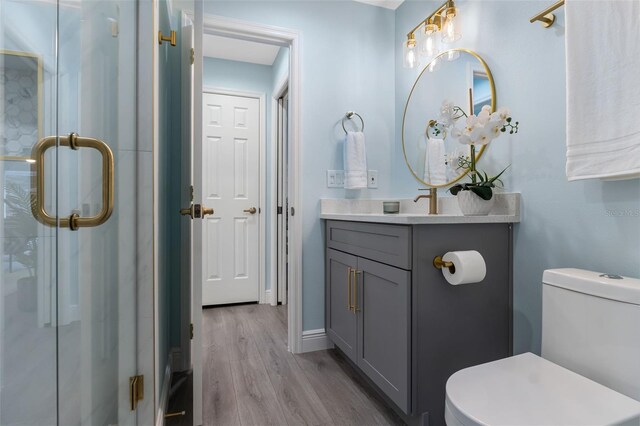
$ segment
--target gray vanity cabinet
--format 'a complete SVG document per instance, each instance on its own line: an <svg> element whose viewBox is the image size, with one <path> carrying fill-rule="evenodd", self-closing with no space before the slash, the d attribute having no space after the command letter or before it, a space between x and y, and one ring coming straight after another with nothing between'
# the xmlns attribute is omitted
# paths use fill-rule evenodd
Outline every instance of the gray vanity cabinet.
<svg viewBox="0 0 640 426"><path fill-rule="evenodd" d="M449 376L460 369L512 355L512 292L512 226L508 223L445 224L403 225L333 220L326 220L326 330L329 338L381 392L408 424L424 426L444 426L445 385ZM433 258L452 250L477 250L483 255L487 268L486 278L480 283L454 286L447 283L441 272L433 266ZM349 309L349 288L355 298L355 311ZM349 270L356 270L355 281L349 279Z"/></svg>
<svg viewBox="0 0 640 426"><path fill-rule="evenodd" d="M326 264L326 328L328 336L345 355L405 413L410 413L410 375L411 361L410 356L411 322L411 273L408 269L411 264L410 248L411 240L410 228L401 226L330 221L328 225ZM349 296L354 302L354 309L349 310ZM349 277L350 269L356 272Z"/></svg>

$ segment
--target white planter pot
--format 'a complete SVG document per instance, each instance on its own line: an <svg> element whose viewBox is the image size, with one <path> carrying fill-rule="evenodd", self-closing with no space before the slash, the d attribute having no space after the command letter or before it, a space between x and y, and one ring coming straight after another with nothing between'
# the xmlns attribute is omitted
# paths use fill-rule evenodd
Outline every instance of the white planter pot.
<svg viewBox="0 0 640 426"><path fill-rule="evenodd" d="M483 199L471 191L461 191L456 195L461 212L466 216L485 216L489 214L493 207L495 200L495 196L488 200Z"/></svg>

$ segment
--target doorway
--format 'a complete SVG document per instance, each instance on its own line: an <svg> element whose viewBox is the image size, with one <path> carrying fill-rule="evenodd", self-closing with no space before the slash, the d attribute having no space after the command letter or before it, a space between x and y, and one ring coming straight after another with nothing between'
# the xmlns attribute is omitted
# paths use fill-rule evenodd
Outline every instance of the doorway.
<svg viewBox="0 0 640 426"><path fill-rule="evenodd" d="M299 115L300 89L299 32L211 16L204 16L202 37L195 36L195 52L203 52L195 58L194 77L193 177L194 189L193 203L202 203L207 205L195 204L204 214L210 208L216 210L216 200L206 200L208 195L200 183L206 172L203 153L203 143L206 132L204 124L199 122L204 116L204 88L211 87L236 92L265 92L267 115L266 123L271 124L277 116L277 108L271 108L276 82L281 90L285 86L281 77L273 78L269 91L234 87L228 84L208 82L204 67L206 47L205 37L214 36L246 42L251 42L275 47L279 52L287 51L289 58L281 68L288 74L287 91L277 91L278 99L287 96L287 117L282 117L282 125L286 124L288 131L282 130L282 135L286 135L285 156L280 162L286 169L286 180L282 187L286 204L282 206L282 216L286 218L284 229L288 230L287 244L279 244L289 248L281 258L280 272L286 268L286 287L278 278L278 228L277 224L278 192L277 185L278 179L277 142L270 139L266 149L267 187L264 193L264 202L255 207L259 213L254 217L264 217L265 245L264 267L260 269L260 276L268 284L261 287L259 301L265 303L261 306L278 304L278 289L286 294L283 298L286 306L278 308L278 312L286 312L286 333L282 344L284 350L297 353L302 351L301 238L301 215L296 210L299 188L299 147L300 119ZM194 423L202 423L203 403L203 379L206 379L203 369L203 361L212 353L205 347L204 336L209 334L208 326L214 322L203 322L203 314L227 308L202 309L203 295L202 279L205 275L207 266L201 256L193 256L192 273L192 318L194 337L191 343L193 365L194 413ZM206 220L192 220L192 254L205 252L206 241L204 234ZM242 332L243 322L239 321L236 330ZM227 74L227 77L239 77L239 72ZM247 49L228 49L237 52L245 52ZM203 219L203 214L196 214L196 218ZM272 129L265 133L272 136Z"/></svg>

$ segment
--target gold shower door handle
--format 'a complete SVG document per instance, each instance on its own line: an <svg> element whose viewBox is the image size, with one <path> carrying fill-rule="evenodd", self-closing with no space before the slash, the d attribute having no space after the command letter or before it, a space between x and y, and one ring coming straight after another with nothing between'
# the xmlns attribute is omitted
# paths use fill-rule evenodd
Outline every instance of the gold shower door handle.
<svg viewBox="0 0 640 426"><path fill-rule="evenodd" d="M36 188L35 194L32 193L32 212L36 220L48 226L54 227L58 226L76 230L82 227L96 227L106 222L112 214L114 206L114 159L112 151L106 143L98 139L80 136L75 133L71 133L67 136L51 136L43 138L32 148L32 157L34 161L31 165L32 178L32 187ZM44 177L45 171L45 153L49 148L56 147L56 142L61 146L65 146L75 150L82 148L91 148L97 150L102 156L102 209L97 215L88 217L80 217L77 213L73 213L67 218L58 218L49 214L45 207L45 181Z"/></svg>
<svg viewBox="0 0 640 426"><path fill-rule="evenodd" d="M252 215L256 213L257 211L256 207L252 207L248 209L244 209L243 212L252 214Z"/></svg>

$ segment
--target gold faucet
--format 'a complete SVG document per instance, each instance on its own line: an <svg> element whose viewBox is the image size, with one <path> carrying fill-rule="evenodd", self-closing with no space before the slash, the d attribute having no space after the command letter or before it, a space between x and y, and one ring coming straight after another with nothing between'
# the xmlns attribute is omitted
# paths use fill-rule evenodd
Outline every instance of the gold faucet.
<svg viewBox="0 0 640 426"><path fill-rule="evenodd" d="M437 198L437 188L433 187L428 189L430 193L428 195L419 195L414 199L414 203L418 201L419 199L424 198L429 198L429 215L437 215L438 213L437 209L438 205ZM427 190L427 188L421 188L418 190Z"/></svg>

